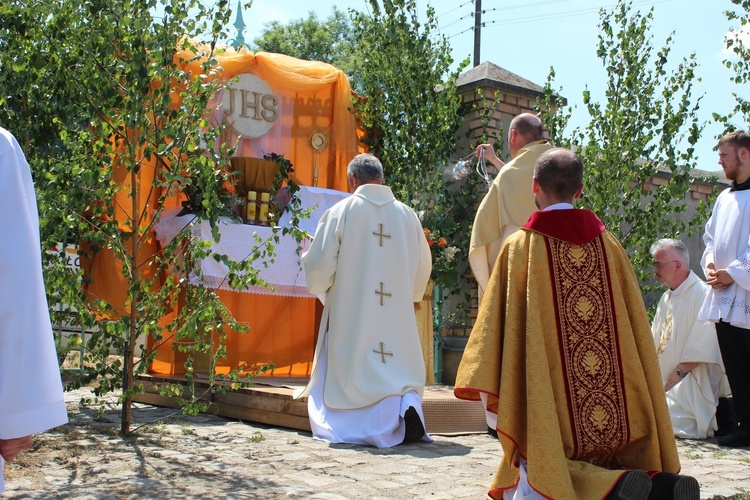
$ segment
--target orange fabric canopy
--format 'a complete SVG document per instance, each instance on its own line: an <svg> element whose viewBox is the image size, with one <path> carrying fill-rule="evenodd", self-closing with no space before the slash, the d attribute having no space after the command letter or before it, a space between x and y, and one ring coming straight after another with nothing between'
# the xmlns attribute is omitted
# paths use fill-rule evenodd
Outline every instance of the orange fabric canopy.
<svg viewBox="0 0 750 500"><path fill-rule="evenodd" d="M275 119L267 132L256 138L242 137L232 128L221 138L237 145L236 156L259 157L269 153L282 154L295 165L292 177L297 184L347 191L346 167L351 159L365 148L360 141L362 133L351 110L353 96L346 74L329 64L301 60L284 55L228 49L215 55L221 67L219 77L226 82L241 74L250 74L261 79L271 90L276 101ZM250 366L272 362L277 366L272 375L309 376L316 331L316 299L279 297L220 291L221 298L237 319L250 324L250 331L243 335L233 332L229 333L227 358L219 362L218 371L227 372L243 363ZM127 302L127 281L122 275L121 266L110 252L104 250L94 255L92 259L82 264L91 281L85 287L91 298L105 299L121 311ZM166 344L157 350L157 356L151 368L153 374L184 374L183 358L172 345ZM130 207L130 179L125 170L114 173L124 189L118 194L119 207ZM225 118L226 110L219 95L210 104L210 124L218 127ZM141 189L139 203L147 213L151 213L160 194ZM138 172L141 187L150 186L156 174L156 165L147 165ZM201 73L200 60L192 60L192 54L181 53L175 59L188 61L186 68L197 77ZM152 231L145 239L142 256L153 255L159 248ZM126 208L120 208L115 215L123 227L130 214ZM177 206L181 200L173 197L167 205Z"/></svg>
<svg viewBox="0 0 750 500"><path fill-rule="evenodd" d="M285 55L260 52L254 54L244 49L237 51L231 50L216 56L222 69L221 79L227 81L241 74L249 73L260 78L270 87L277 99L278 117L269 131L261 137L253 139L240 138L235 134L230 134L230 142L238 141L236 156L260 157L271 152L282 154L295 165L294 179L299 185L317 186L347 191L346 167L353 157L364 150L359 140L362 134L352 111L352 91L347 77L343 72L326 63L301 60ZM221 96L216 97L211 117L214 125L220 124L227 110L218 105ZM187 68L196 75L200 73L200 61L193 61ZM316 165L318 172L317 184L313 182L313 175ZM313 147L312 140L322 141Z"/></svg>

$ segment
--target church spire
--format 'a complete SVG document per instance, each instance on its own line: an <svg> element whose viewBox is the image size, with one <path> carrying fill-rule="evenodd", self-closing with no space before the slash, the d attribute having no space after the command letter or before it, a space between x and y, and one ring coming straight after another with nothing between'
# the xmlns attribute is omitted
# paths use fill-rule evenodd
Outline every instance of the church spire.
<svg viewBox="0 0 750 500"><path fill-rule="evenodd" d="M237 15L234 24L237 30L237 34L236 37L232 43L232 46L238 50L241 48L246 46L244 36L243 34L246 27L242 14L241 0L237 0Z"/></svg>

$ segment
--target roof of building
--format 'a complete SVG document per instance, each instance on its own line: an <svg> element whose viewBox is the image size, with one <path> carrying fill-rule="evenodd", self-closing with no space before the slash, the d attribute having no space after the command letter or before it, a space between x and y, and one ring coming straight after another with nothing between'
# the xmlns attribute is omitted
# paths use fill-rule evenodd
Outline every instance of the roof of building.
<svg viewBox="0 0 750 500"><path fill-rule="evenodd" d="M723 171L710 171L699 169L692 169L688 172L693 181L694 182L700 182L710 184L730 185L730 181L725 176ZM669 178L672 174L669 168L663 165L659 165L657 175Z"/></svg>
<svg viewBox="0 0 750 500"><path fill-rule="evenodd" d="M459 91L474 87L493 88L510 91L535 98L543 95L544 91L543 87L532 82L493 63L488 61L470 69L463 73L458 77L457 84Z"/></svg>

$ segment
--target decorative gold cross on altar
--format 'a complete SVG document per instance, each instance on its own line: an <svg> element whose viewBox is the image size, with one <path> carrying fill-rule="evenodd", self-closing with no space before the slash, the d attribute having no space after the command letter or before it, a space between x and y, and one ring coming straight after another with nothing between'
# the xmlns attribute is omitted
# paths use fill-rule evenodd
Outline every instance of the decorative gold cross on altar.
<svg viewBox="0 0 750 500"><path fill-rule="evenodd" d="M380 296L380 306L384 306L383 298L386 297L392 297L392 294L384 291L383 289L384 285L383 282L380 282L380 290L375 290L375 294L381 295Z"/></svg>
<svg viewBox="0 0 750 500"><path fill-rule="evenodd" d="M383 245L383 238L390 239L392 235L384 233L384 227L382 223L380 223L379 226L379 232L373 231L372 234L377 237L379 237L379 246L382 247Z"/></svg>
<svg viewBox="0 0 750 500"><path fill-rule="evenodd" d="M381 361L384 365L386 363L385 359L385 355L386 356L394 357L392 352L385 352L384 347L384 342L379 342L379 346L380 350L379 351L374 349L372 351L377 354L381 354Z"/></svg>

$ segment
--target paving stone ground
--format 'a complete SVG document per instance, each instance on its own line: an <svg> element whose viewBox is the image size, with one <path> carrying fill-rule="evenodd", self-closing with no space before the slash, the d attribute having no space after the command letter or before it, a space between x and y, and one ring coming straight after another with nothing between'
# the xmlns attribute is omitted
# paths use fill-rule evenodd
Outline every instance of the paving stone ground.
<svg viewBox="0 0 750 500"><path fill-rule="evenodd" d="M435 443L403 445L384 450L352 445L331 445L313 439L310 433L250 423L209 415L184 417L169 409L136 404L133 416L137 423L158 422L142 429L136 436L124 439L119 436L119 416L114 407L97 420L95 409L79 405L80 398L88 395L88 388L66 394L71 420L70 424L35 437L35 446L6 467L6 498L64 499L155 498L163 499L214 498L260 499L300 498L329 500L357 498L483 499L502 454L498 441L484 434L445 437L435 435ZM700 482L702 499L735 498L750 499L750 448L731 449L718 447L714 440L677 440L684 473L695 476Z"/></svg>

